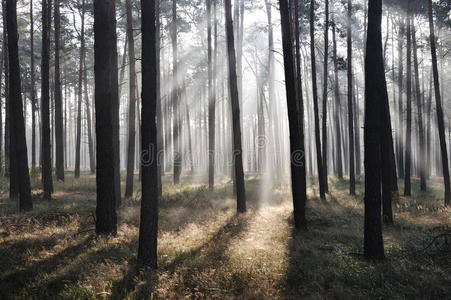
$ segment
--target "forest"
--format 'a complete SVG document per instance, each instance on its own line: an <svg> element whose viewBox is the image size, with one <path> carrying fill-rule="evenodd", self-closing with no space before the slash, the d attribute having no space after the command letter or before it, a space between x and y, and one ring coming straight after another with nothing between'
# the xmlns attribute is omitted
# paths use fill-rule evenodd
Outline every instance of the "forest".
<svg viewBox="0 0 451 300"><path fill-rule="evenodd" d="M447 299L451 298L451 195L450 172L451 142L451 51L451 0L19 0L1 0L0 42L0 299Z"/></svg>

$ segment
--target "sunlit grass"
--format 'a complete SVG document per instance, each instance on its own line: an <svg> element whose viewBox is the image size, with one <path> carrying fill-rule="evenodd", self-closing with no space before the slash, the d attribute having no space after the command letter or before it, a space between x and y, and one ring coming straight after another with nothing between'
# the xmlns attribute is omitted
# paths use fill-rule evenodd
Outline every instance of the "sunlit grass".
<svg viewBox="0 0 451 300"><path fill-rule="evenodd" d="M325 200L319 200L317 187L309 186L307 215L309 226L308 231L296 232L293 227L292 206L288 185L275 185L263 204L259 201L260 177L253 175L247 177L248 213L237 216L232 184L228 178L219 178L213 193L203 184L193 183L190 173L182 176L182 185L173 186L169 174L164 180L163 198L160 203L159 272L139 272L135 270L139 219L139 181L133 198L125 200L119 212L118 234L115 238L96 237L94 233L95 181L92 175L84 173L81 179L72 179L67 174L65 183L55 183L56 192L51 202L40 200L39 191L35 190L35 209L32 213L22 214L11 211L0 219L0 290L4 298L29 298L48 299L57 296L64 299L100 299L104 298L125 299L174 298L323 298L351 299L356 298L445 298L451 295L449 284L451 273L450 261L429 251L415 252L423 247L437 226L451 225L451 212L443 206L443 190L439 179L430 180L427 193L419 193L417 180L413 181L413 197L401 199L394 207L396 225L384 228L384 238L387 260L378 264L367 263L361 258L363 239L363 180L357 180L357 197L348 196L348 181L330 177L330 193ZM1 204L7 203L3 189Z"/></svg>

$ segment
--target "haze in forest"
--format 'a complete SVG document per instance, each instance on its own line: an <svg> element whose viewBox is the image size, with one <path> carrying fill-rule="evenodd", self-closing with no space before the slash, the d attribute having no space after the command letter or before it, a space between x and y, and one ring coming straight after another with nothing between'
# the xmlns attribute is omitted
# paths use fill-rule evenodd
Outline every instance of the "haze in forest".
<svg viewBox="0 0 451 300"><path fill-rule="evenodd" d="M0 50L0 296L6 299L45 299L244 298L409 298L440 299L450 297L451 188L448 162L451 155L450 59L451 55L451 2L447 0L92 0L3 0Z"/></svg>

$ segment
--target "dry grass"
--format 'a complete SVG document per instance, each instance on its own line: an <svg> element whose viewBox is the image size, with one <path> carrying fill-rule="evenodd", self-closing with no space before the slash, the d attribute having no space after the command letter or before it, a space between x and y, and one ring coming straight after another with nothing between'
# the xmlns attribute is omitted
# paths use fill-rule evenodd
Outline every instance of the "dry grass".
<svg viewBox="0 0 451 300"><path fill-rule="evenodd" d="M50 202L40 200L39 191L35 192L35 211L27 214L14 213L15 205L5 200L6 192L0 193L0 206L6 207L0 220L0 293L2 299L92 299L215 298L219 299L236 298L266 299L271 298L297 299L301 297L315 299L327 298L348 299L380 298L423 299L451 297L451 264L449 251L444 255L436 245L423 251L417 251L427 246L431 236L441 231L437 227L451 226L451 211L442 206L441 181L431 180L428 193L420 193L414 181L414 198L404 198L395 207L396 225L383 229L387 258L386 262L375 264L366 262L357 254L362 252L363 228L362 182L358 182L356 198L347 195L347 182L331 178L328 200L319 200L317 189L309 188L308 216L309 230L297 233L292 226L292 208L287 185L274 188L264 204L259 202L259 178L251 178L247 181L248 213L236 216L231 183L227 180L221 181L214 192L209 192L203 185L186 183L177 188L166 183L160 213L159 254L159 271L137 273L135 269L139 217L139 187L136 197L126 201L120 211L118 234L115 238L96 237L94 233L95 187L93 176L86 174L79 180L67 179L66 183L57 183L55 199ZM202 180L188 176L185 181L198 182ZM441 243L445 250L451 244Z"/></svg>

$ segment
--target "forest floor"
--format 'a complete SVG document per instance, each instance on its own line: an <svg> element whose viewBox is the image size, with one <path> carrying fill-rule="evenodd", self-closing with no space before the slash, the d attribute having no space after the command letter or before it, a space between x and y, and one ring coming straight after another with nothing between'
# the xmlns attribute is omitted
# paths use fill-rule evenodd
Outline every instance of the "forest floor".
<svg viewBox="0 0 451 300"><path fill-rule="evenodd" d="M17 204L7 201L6 181L0 182L3 189L0 193L0 299L85 299L226 298L342 299L442 299L451 298L451 210L443 207L442 183L438 178L428 182L428 192L420 192L417 180L413 182L413 197L402 198L394 205L395 225L383 228L386 259L383 263L368 263L362 258L363 232L363 180L358 178L356 197L348 196L348 185L346 181L330 178L330 193L325 201L319 199L317 189L309 187L308 215L308 231L295 232L293 228L292 205L288 186L273 188L264 204L260 202L259 179L251 176L246 180L248 212L237 216L231 183L225 180L218 183L214 192L209 192L205 186L188 182L193 176L183 177L184 183L178 187L170 186L168 176L160 206L159 257L159 270L155 272L135 272L139 218L139 196L125 201L119 212L118 236L114 237L96 237L94 232L95 200L95 177L87 174L74 181L72 173L67 173L66 183L55 183L54 200L42 201L40 190L34 189L35 207L33 212L24 214L14 212ZM37 188L39 184L37 178L32 185Z"/></svg>

